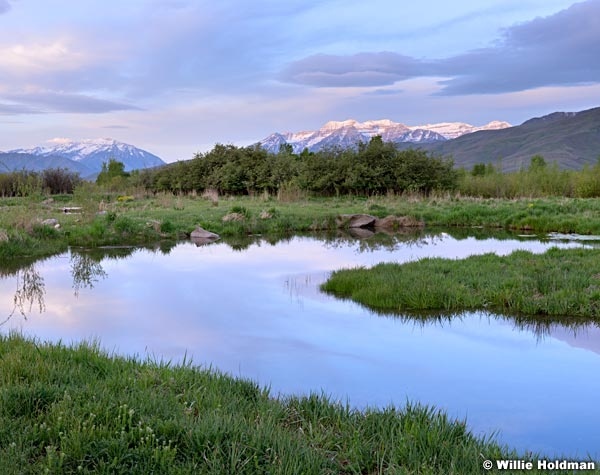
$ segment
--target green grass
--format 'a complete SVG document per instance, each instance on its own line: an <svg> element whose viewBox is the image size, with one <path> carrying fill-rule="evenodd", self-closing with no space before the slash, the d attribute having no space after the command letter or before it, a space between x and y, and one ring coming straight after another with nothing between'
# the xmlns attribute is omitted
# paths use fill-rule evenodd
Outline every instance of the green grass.
<svg viewBox="0 0 600 475"><path fill-rule="evenodd" d="M189 363L178 365L106 356L94 345L83 344L73 347L29 341L17 335L0 336L0 471L4 475L48 473L173 474L265 474L376 474L481 474L482 458L516 458L517 454L490 439L472 436L463 421L456 421L431 408L408 404L405 408L359 411L319 396L272 398L268 391L247 380L235 379L217 372L195 368Z"/></svg>
<svg viewBox="0 0 600 475"><path fill-rule="evenodd" d="M404 264L379 264L370 269L362 268L340 270L333 273L321 289L341 297L349 298L376 310L389 312L434 311L454 312L469 309L480 309L528 315L539 315L596 318L600 317L600 249L563 249L553 248L543 254L534 254L527 251L516 251L506 257L493 254L473 256L460 260L436 258L427 258Z"/></svg>
<svg viewBox="0 0 600 475"><path fill-rule="evenodd" d="M119 200L119 195L94 193L60 196L60 200L50 204L44 202L42 197L0 199L0 258L7 259L17 256L41 257L66 250L67 246L142 245L163 240L174 241L185 239L197 225L226 237L241 237L253 234L279 236L308 231L336 229L335 218L339 214L366 213L381 217L389 215L408 216L425 223L428 227L439 226L462 228L481 227L493 229L526 230L542 233L550 232L600 234L600 199L554 198L509 200L460 198L450 196L425 198L385 196L379 197L301 198L295 201L280 201L272 197L222 197L216 201L194 196L152 195L135 195L134 199ZM40 221L53 217L61 223L59 229L41 226ZM81 206L84 213L66 215L62 211L62 206ZM225 222L222 218L236 209L245 219Z"/></svg>

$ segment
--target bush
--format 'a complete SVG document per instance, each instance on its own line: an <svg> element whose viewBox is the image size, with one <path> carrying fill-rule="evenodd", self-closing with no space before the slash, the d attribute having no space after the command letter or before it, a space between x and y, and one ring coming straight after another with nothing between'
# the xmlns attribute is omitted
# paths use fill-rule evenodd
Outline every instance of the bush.
<svg viewBox="0 0 600 475"><path fill-rule="evenodd" d="M80 184L82 181L78 173L64 169L55 168L51 169L47 169L42 172L42 188L51 194L72 194L74 191L76 186Z"/></svg>

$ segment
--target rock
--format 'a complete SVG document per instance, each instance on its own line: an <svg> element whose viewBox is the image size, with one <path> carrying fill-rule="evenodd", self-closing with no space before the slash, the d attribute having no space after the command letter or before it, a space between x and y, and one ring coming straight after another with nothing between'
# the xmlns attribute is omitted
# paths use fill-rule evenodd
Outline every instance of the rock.
<svg viewBox="0 0 600 475"><path fill-rule="evenodd" d="M347 214L345 215L341 215L336 218L336 223L339 228L360 228L373 227L375 222L377 218L373 216L364 214Z"/></svg>
<svg viewBox="0 0 600 475"><path fill-rule="evenodd" d="M272 214L267 211L262 210L259 216L259 218L264 220L266 219L270 219L272 218Z"/></svg>
<svg viewBox="0 0 600 475"><path fill-rule="evenodd" d="M237 221L242 221L246 218L243 214L234 212L226 215L222 218L223 223L224 222Z"/></svg>
<svg viewBox="0 0 600 475"><path fill-rule="evenodd" d="M416 220L415 218L404 216L391 216L391 215L381 219L376 219L374 224L375 228L383 229L388 230L396 230L400 228L413 227L424 227L424 222Z"/></svg>
<svg viewBox="0 0 600 475"><path fill-rule="evenodd" d="M58 229L60 226L60 225L57 219L53 218L49 218L42 221L41 220L41 224L47 226L51 226Z"/></svg>
<svg viewBox="0 0 600 475"><path fill-rule="evenodd" d="M193 239L197 239L216 240L220 238L218 234L208 231L200 227L198 227L191 233L190 237Z"/></svg>
<svg viewBox="0 0 600 475"><path fill-rule="evenodd" d="M218 234L208 231L198 226L190 235L191 240L197 247L209 244L214 242L220 238Z"/></svg>

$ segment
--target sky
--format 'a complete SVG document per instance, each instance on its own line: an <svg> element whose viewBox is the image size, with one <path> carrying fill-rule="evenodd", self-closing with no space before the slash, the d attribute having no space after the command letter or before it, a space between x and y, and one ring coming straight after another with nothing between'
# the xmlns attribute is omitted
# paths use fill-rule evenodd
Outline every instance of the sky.
<svg viewBox="0 0 600 475"><path fill-rule="evenodd" d="M76 139L109 137L144 148L167 161L187 160L219 143L248 145L274 132L314 130L330 120L391 120L409 125L454 121L482 125L496 119L516 124L551 112L584 110L600 105L600 0L576 2L565 0L419 0L359 0L210 0L0 0L0 151L39 145L58 137Z"/></svg>

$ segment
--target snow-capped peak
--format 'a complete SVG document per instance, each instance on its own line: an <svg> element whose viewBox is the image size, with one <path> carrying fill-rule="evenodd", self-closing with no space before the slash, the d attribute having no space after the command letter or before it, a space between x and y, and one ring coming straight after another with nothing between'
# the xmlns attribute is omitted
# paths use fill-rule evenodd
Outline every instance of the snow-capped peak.
<svg viewBox="0 0 600 475"><path fill-rule="evenodd" d="M347 127L359 125L360 123L355 120L349 119L351 120L337 121L331 121L327 122L324 126L319 129L321 131L335 130Z"/></svg>
<svg viewBox="0 0 600 475"><path fill-rule="evenodd" d="M352 119L341 121L329 121L316 131L290 132L278 135L276 139L272 136L268 137L261 142L264 148L272 152L276 153L283 140L293 146L294 152L299 152L306 148L312 151L331 146L352 147L357 145L359 141L368 142L372 136L380 135L387 141L421 143L441 141L455 138L462 135L482 130L496 130L512 126L506 122L494 121L479 127L460 122L446 122L414 126L410 126L387 119L373 120L362 122Z"/></svg>
<svg viewBox="0 0 600 475"><path fill-rule="evenodd" d="M69 138L57 137L47 141L45 145L27 149L17 149L10 152L23 153L46 157L59 156L87 165L90 169L99 171L104 163L112 159L123 162L126 170L158 166L164 164L160 158L148 152L129 144L119 142L111 138L85 139L78 141Z"/></svg>
<svg viewBox="0 0 600 475"><path fill-rule="evenodd" d="M69 138L57 137L47 141L47 143L50 143L56 145L60 145L69 144L73 142L73 140Z"/></svg>

